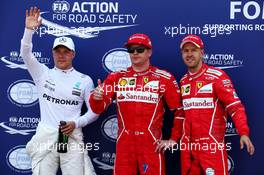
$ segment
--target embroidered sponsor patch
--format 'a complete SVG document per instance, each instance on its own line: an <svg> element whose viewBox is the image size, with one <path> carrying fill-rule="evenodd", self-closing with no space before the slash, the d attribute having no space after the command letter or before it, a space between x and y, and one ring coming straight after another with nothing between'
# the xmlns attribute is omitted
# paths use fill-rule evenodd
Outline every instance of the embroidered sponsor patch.
<svg viewBox="0 0 264 175"><path fill-rule="evenodd" d="M122 78L119 80L118 87L123 87L121 88L126 87L135 87L136 85L136 78L132 77L130 78Z"/></svg>
<svg viewBox="0 0 264 175"><path fill-rule="evenodd" d="M159 99L159 97L158 93L145 92L139 91L117 91L117 101L120 102L136 102L153 103L158 103Z"/></svg>
<svg viewBox="0 0 264 175"><path fill-rule="evenodd" d="M135 85L136 81L136 79L135 78L131 78L130 77L129 82L128 84L132 86Z"/></svg>
<svg viewBox="0 0 264 175"><path fill-rule="evenodd" d="M144 85L144 88L157 89L159 88L159 81L150 81Z"/></svg>
<svg viewBox="0 0 264 175"><path fill-rule="evenodd" d="M196 82L196 85L199 90L203 85L203 82Z"/></svg>
<svg viewBox="0 0 264 175"><path fill-rule="evenodd" d="M164 76L166 76L170 78L171 76L171 74L163 70L157 69L155 72L160 74Z"/></svg>
<svg viewBox="0 0 264 175"><path fill-rule="evenodd" d="M213 69L211 69L209 68L206 72L217 75L217 76L221 76L222 74L223 73L217 70Z"/></svg>
<svg viewBox="0 0 264 175"><path fill-rule="evenodd" d="M79 91L74 91L73 89L72 94L73 95L80 96L81 94L81 92Z"/></svg>
<svg viewBox="0 0 264 175"><path fill-rule="evenodd" d="M213 168L207 168L206 171L206 175L215 175L215 172Z"/></svg>
<svg viewBox="0 0 264 175"><path fill-rule="evenodd" d="M149 81L149 78L147 77L143 77L143 80L146 85Z"/></svg>
<svg viewBox="0 0 264 175"><path fill-rule="evenodd" d="M197 109L205 109L214 108L214 105L213 98L188 98L183 100L183 104L184 110Z"/></svg>
<svg viewBox="0 0 264 175"><path fill-rule="evenodd" d="M231 87L232 89L232 84L230 80L228 79L224 79L226 80L222 80L222 82L224 86L224 87L229 88Z"/></svg>
<svg viewBox="0 0 264 175"><path fill-rule="evenodd" d="M190 95L190 92L191 88L190 84L186 84L188 85L183 85L181 88L181 92L182 96L189 95Z"/></svg>
<svg viewBox="0 0 264 175"><path fill-rule="evenodd" d="M125 86L127 84L127 80L125 79L121 79L119 82L120 87L121 86Z"/></svg>
<svg viewBox="0 0 264 175"><path fill-rule="evenodd" d="M208 84L207 84L203 86L200 88L199 89L197 93L212 93L213 91L212 83Z"/></svg>
<svg viewBox="0 0 264 175"><path fill-rule="evenodd" d="M175 86L175 87L179 88L178 84L176 80L174 80L173 83Z"/></svg>

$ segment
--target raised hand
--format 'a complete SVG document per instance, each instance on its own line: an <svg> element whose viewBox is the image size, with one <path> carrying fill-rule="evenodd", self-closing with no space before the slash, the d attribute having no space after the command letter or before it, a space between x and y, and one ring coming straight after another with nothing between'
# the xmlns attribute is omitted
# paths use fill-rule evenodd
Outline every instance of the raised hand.
<svg viewBox="0 0 264 175"><path fill-rule="evenodd" d="M103 85L100 79L97 80L98 85L93 92L93 99L96 100L103 100L103 96L104 92L103 89Z"/></svg>
<svg viewBox="0 0 264 175"><path fill-rule="evenodd" d="M41 20L39 20L40 13L40 9L36 7L31 7L30 10L26 10L26 14L25 25L26 28L33 30L37 29L41 24Z"/></svg>

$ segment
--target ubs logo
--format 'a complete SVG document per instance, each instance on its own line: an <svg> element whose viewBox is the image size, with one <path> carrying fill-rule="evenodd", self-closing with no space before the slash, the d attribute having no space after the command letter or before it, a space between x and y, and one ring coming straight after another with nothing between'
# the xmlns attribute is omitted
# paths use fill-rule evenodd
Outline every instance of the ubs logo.
<svg viewBox="0 0 264 175"><path fill-rule="evenodd" d="M118 130L117 117L116 115L112 115L110 116L106 119L103 122L101 126L101 130L104 136L108 139L114 142L116 141L117 137Z"/></svg>
<svg viewBox="0 0 264 175"><path fill-rule="evenodd" d="M21 80L16 81L9 86L7 91L8 97L9 100L14 104L20 107L29 107L35 105L38 101L38 94L37 89L32 80L23 79Z"/></svg>
<svg viewBox="0 0 264 175"><path fill-rule="evenodd" d="M102 61L104 69L108 72L114 72L122 70L124 70L128 69L126 68L131 66L131 61L129 55L126 50L125 48L114 48L116 49L109 50L103 57Z"/></svg>
<svg viewBox="0 0 264 175"><path fill-rule="evenodd" d="M6 156L6 162L11 169L16 172L21 173L30 173L31 171L31 159L27 153L26 152L25 145L19 145L10 149Z"/></svg>

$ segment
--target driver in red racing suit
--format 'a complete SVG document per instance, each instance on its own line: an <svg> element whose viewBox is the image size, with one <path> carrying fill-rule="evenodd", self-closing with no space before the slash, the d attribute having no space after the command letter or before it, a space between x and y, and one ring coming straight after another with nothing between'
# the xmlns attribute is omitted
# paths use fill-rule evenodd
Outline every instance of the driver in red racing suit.
<svg viewBox="0 0 264 175"><path fill-rule="evenodd" d="M254 152L254 147L249 138L249 131L245 109L237 95L230 79L226 73L219 69L209 66L202 62L202 57L204 53L204 46L202 40L197 35L188 35L183 39L180 47L181 49L183 60L188 69L188 73L180 81L182 101L185 115L183 134L181 141L182 175L199 175L203 174L210 175L228 175L227 155L225 141L224 142L227 115L231 116L241 137L240 142L242 149L245 144L249 153L252 155Z"/></svg>
<svg viewBox="0 0 264 175"><path fill-rule="evenodd" d="M162 123L164 111L164 102L168 105L169 109L174 112L175 119L171 139L176 141L181 137L182 131L183 113L180 98L180 92L176 80L171 74L150 65L149 58L152 53L152 46L149 37L143 34L135 34L130 37L125 45L130 55L132 66L125 71L111 73L102 84L98 82L98 86L90 98L90 104L93 111L97 113L103 112L113 100L116 100L118 116L118 135L116 149L116 157L113 175L137 175L138 173L148 175L165 175L163 154L155 152L156 147L155 143L162 138Z"/></svg>

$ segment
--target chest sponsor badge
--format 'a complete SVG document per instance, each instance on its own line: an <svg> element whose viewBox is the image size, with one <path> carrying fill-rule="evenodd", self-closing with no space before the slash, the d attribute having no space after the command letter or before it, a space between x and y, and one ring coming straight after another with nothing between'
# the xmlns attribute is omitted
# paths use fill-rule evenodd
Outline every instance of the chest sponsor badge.
<svg viewBox="0 0 264 175"><path fill-rule="evenodd" d="M73 95L77 96L81 96L81 90L80 85L81 87L81 82L76 82L73 87L72 94Z"/></svg>
<svg viewBox="0 0 264 175"><path fill-rule="evenodd" d="M120 79L119 84L120 86L124 86L127 85L127 80L125 79Z"/></svg>
<svg viewBox="0 0 264 175"><path fill-rule="evenodd" d="M183 85L181 88L181 92L182 96L189 95L190 95L191 88L190 84L185 84L187 85Z"/></svg>
<svg viewBox="0 0 264 175"><path fill-rule="evenodd" d="M199 88L198 89L198 84L197 82L197 86L198 90L197 93L212 93L213 92L213 88L212 83L207 84Z"/></svg>
<svg viewBox="0 0 264 175"><path fill-rule="evenodd" d="M196 82L196 85L199 90L203 85L203 82Z"/></svg>
<svg viewBox="0 0 264 175"><path fill-rule="evenodd" d="M135 87L136 85L136 78L132 77L134 78L120 78L118 85L118 86L123 88L126 87Z"/></svg>
<svg viewBox="0 0 264 175"><path fill-rule="evenodd" d="M136 83L136 79L134 78L130 78L128 83L130 86L134 86Z"/></svg>
<svg viewBox="0 0 264 175"><path fill-rule="evenodd" d="M215 170L212 168L207 168L206 171L206 175L215 175Z"/></svg>
<svg viewBox="0 0 264 175"><path fill-rule="evenodd" d="M153 80L155 81L150 81L144 85L144 88L157 89L159 89L159 81L157 81Z"/></svg>
<svg viewBox="0 0 264 175"><path fill-rule="evenodd" d="M226 79L224 80L222 80L222 82L224 86L224 87L228 88L232 88L233 87L231 81L232 80Z"/></svg>
<svg viewBox="0 0 264 175"><path fill-rule="evenodd" d="M143 80L146 85L149 81L149 77L143 77Z"/></svg>

